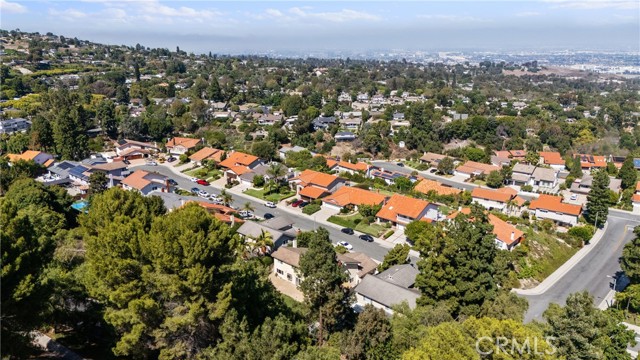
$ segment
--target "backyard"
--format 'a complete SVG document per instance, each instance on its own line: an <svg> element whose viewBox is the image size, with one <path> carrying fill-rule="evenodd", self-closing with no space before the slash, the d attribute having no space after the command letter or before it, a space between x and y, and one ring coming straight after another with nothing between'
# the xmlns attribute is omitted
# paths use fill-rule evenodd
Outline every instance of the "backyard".
<svg viewBox="0 0 640 360"><path fill-rule="evenodd" d="M380 237L388 229L382 225L375 223L367 224L361 220L363 220L363 216L359 213L343 215L335 215L328 218L327 221L331 222L340 226L351 228L357 231L365 233L371 235L375 237Z"/></svg>
<svg viewBox="0 0 640 360"><path fill-rule="evenodd" d="M270 201L277 203L285 199L293 196L296 194L295 191L290 190L285 193L281 193L275 192L265 195L267 189L257 189L251 188L253 189L247 189L243 192L246 194L263 200Z"/></svg>

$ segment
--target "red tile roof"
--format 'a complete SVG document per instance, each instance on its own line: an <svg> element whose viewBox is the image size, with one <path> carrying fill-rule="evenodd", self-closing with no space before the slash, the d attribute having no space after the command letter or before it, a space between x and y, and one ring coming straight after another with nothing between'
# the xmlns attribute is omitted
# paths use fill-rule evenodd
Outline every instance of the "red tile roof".
<svg viewBox="0 0 640 360"><path fill-rule="evenodd" d="M210 159L220 163L221 157L224 152L223 150L216 149L209 147L204 147L190 156L189 157L190 160L195 161L209 160Z"/></svg>
<svg viewBox="0 0 640 360"><path fill-rule="evenodd" d="M201 141L201 139L188 138L180 137L174 137L167 142L166 147L168 148L172 148L176 146L182 146L188 149L190 149L198 145Z"/></svg>
<svg viewBox="0 0 640 360"><path fill-rule="evenodd" d="M313 199L317 199L321 197L327 193L325 189L313 186L307 186L305 187L299 191L299 195L311 198Z"/></svg>
<svg viewBox="0 0 640 360"><path fill-rule="evenodd" d="M340 161L338 164L339 167L342 167L350 170L366 172L368 170L369 166L368 164L361 162L356 163L352 163L344 161Z"/></svg>
<svg viewBox="0 0 640 360"><path fill-rule="evenodd" d="M541 194L538 199L532 200L529 206L530 210L541 209L575 216L579 216L582 210L582 206L578 205L563 203L562 201L562 197L557 196L547 195Z"/></svg>
<svg viewBox="0 0 640 360"><path fill-rule="evenodd" d="M457 171L470 174L477 172L487 174L495 170L501 170L498 166L471 161L467 161L467 162L457 167L456 170Z"/></svg>
<svg viewBox="0 0 640 360"><path fill-rule="evenodd" d="M332 183L340 178L336 176L308 169L301 172L297 177L293 178L301 181L302 185L314 185L326 188L328 188Z"/></svg>
<svg viewBox="0 0 640 360"><path fill-rule="evenodd" d="M352 205L377 205L383 203L386 197L381 194L358 188L348 186L344 186L322 200L330 204L341 206Z"/></svg>
<svg viewBox="0 0 640 360"><path fill-rule="evenodd" d="M234 152L229 154L227 158L218 165L229 168L240 165L247 166L260 159L253 155L248 154L240 152Z"/></svg>
<svg viewBox="0 0 640 360"><path fill-rule="evenodd" d="M482 199L505 203L509 202L513 196L507 192L494 190L490 189L480 188L474 188L471 194L472 197Z"/></svg>
<svg viewBox="0 0 640 360"><path fill-rule="evenodd" d="M551 165L565 165L565 161L562 157L559 152L540 152L539 154L542 159L543 157L543 160L544 164Z"/></svg>
<svg viewBox="0 0 640 360"><path fill-rule="evenodd" d="M399 215L413 219L417 219L430 203L424 200L412 198L397 194L394 194L376 215L377 217L388 220L395 221L397 220L397 215Z"/></svg>
<svg viewBox="0 0 640 360"><path fill-rule="evenodd" d="M462 192L462 190L453 188L451 187L445 186L438 182L433 180L423 179L414 187L414 190L422 193L427 194L432 191L439 195L456 195Z"/></svg>

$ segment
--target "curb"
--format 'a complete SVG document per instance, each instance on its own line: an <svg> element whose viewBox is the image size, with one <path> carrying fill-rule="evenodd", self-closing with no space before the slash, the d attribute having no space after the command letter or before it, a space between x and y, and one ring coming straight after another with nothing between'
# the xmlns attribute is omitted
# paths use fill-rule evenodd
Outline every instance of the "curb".
<svg viewBox="0 0 640 360"><path fill-rule="evenodd" d="M606 222L603 228L596 231L590 242L581 249L537 286L531 289L512 289L513 292L520 295L530 295L528 296L540 295L546 292L551 287L557 283L557 282L589 253L595 248L602 238L608 227L609 222Z"/></svg>

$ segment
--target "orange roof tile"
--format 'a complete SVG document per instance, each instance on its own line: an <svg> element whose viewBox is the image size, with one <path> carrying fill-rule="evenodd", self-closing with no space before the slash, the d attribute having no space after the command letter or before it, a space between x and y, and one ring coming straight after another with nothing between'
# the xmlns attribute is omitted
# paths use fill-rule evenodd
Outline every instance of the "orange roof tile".
<svg viewBox="0 0 640 360"><path fill-rule="evenodd" d="M55 162L54 159L50 159L46 161L45 162L43 165L43 166L48 167L50 166Z"/></svg>
<svg viewBox="0 0 640 360"><path fill-rule="evenodd" d="M492 171L501 169L497 166L472 161L468 161L456 168L457 171L467 173L479 172L487 174Z"/></svg>
<svg viewBox="0 0 640 360"><path fill-rule="evenodd" d="M570 215L579 216L582 210L582 206L578 205L563 203L562 201L562 197L557 196L547 195L541 194L538 199L532 200L529 206L529 208L533 210L537 209L541 209Z"/></svg>
<svg viewBox="0 0 640 360"><path fill-rule="evenodd" d="M427 194L432 191L439 195L456 195L462 192L462 190L453 188L451 187L445 186L438 182L433 180L423 179L414 187L414 190L422 193Z"/></svg>
<svg viewBox="0 0 640 360"><path fill-rule="evenodd" d="M344 161L340 161L338 164L339 166L350 170L357 171L362 171L364 172L368 170L369 166L368 164L361 162L356 163L352 163Z"/></svg>
<svg viewBox="0 0 640 360"><path fill-rule="evenodd" d="M474 188L471 194L472 198L476 198L506 203L512 199L512 195L506 192L499 191L495 190L480 188Z"/></svg>
<svg viewBox="0 0 640 360"><path fill-rule="evenodd" d="M519 240L524 234L521 230L518 229L514 226L504 221L498 217L492 214L488 214L489 222L493 225L493 229L492 233L497 236L496 238L507 245L511 245Z"/></svg>
<svg viewBox="0 0 640 360"><path fill-rule="evenodd" d="M394 194L376 215L376 216L387 220L396 221L398 214L408 218L417 219L420 215L430 203L424 200L412 198L397 194Z"/></svg>
<svg viewBox="0 0 640 360"><path fill-rule="evenodd" d="M227 214L236 213L236 210L232 208L222 205L205 202L201 201L197 201L197 204L207 210L211 212L214 212L223 214Z"/></svg>
<svg viewBox="0 0 640 360"><path fill-rule="evenodd" d="M322 197L325 193L326 195L327 191L321 188L320 188L313 186L307 186L305 187L299 191L299 195L315 199Z"/></svg>
<svg viewBox="0 0 640 360"><path fill-rule="evenodd" d="M31 150L27 150L20 154L7 154L8 159L12 162L20 160L24 160L26 161L33 160L42 152L38 151Z"/></svg>
<svg viewBox="0 0 640 360"><path fill-rule="evenodd" d="M179 145L184 147L188 149L192 148L198 145L201 141L201 139L188 138L180 137L174 137L167 142L166 147L168 148L172 148Z"/></svg>
<svg viewBox="0 0 640 360"><path fill-rule="evenodd" d="M233 166L229 166L228 169L238 175L242 175L252 171L248 167L239 165L231 165Z"/></svg>
<svg viewBox="0 0 640 360"><path fill-rule="evenodd" d="M309 185L316 185L322 187L328 188L332 183L340 178L336 176L308 169L300 173L295 179L299 179L304 186Z"/></svg>
<svg viewBox="0 0 640 360"><path fill-rule="evenodd" d="M190 156L189 157L190 160L195 161L209 160L210 159L219 162L223 152L225 151L208 147L204 147Z"/></svg>
<svg viewBox="0 0 640 360"><path fill-rule="evenodd" d="M340 206L353 205L377 205L383 203L386 197L381 194L358 188L347 186L343 186L334 193L324 198L323 201L331 204Z"/></svg>
<svg viewBox="0 0 640 360"><path fill-rule="evenodd" d="M632 202L640 202L640 194L634 194L632 197Z"/></svg>
<svg viewBox="0 0 640 360"><path fill-rule="evenodd" d="M260 159L253 155L248 154L240 152L233 152L223 161L218 165L229 168L233 166L242 165L247 166Z"/></svg>
<svg viewBox="0 0 640 360"><path fill-rule="evenodd" d="M146 179L145 180L145 176L149 174L148 172L141 170L137 170L122 180L120 183L139 190L141 190L152 182Z"/></svg>
<svg viewBox="0 0 640 360"><path fill-rule="evenodd" d="M519 196L515 196L513 199L513 202L517 205L521 207L523 206L526 201L525 199Z"/></svg>
<svg viewBox="0 0 640 360"><path fill-rule="evenodd" d="M551 165L565 165L565 161L562 157L559 152L540 152L539 154L542 159L543 157L543 160L544 164Z"/></svg>
<svg viewBox="0 0 640 360"><path fill-rule="evenodd" d="M636 192L640 191L640 181L638 181L636 187Z"/></svg>

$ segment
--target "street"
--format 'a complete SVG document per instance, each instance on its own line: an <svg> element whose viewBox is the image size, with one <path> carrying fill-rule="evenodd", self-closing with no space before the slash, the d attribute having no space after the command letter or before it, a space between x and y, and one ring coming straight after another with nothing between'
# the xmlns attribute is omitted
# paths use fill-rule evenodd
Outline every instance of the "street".
<svg viewBox="0 0 640 360"><path fill-rule="evenodd" d="M414 171L417 171L419 175L423 177L428 179L435 180L445 185L459 189L471 191L479 185L457 181L449 178L433 174L426 171L419 171L410 167L404 166L405 167L398 166L396 162L378 161L373 161L372 164L388 171L393 171L406 174L410 174Z"/></svg>
<svg viewBox="0 0 640 360"><path fill-rule="evenodd" d="M598 306L611 289L614 280L607 276L612 276L621 271L619 261L624 245L633 238L633 229L636 225L640 225L640 218L631 214L617 211L610 211L608 218L608 227L602 238L591 251L544 293L539 295L521 295L529 301L529 308L525 316L525 323L534 320L542 321L542 314L548 307L550 303L564 304L569 294L586 290L594 297L594 305ZM621 286L617 286L619 291Z"/></svg>
<svg viewBox="0 0 640 360"><path fill-rule="evenodd" d="M303 230L312 230L319 227L324 227L329 231L332 243L336 243L339 241L348 241L353 247L353 251L361 252L381 263L389 249L378 244L366 242L358 238L359 233L352 235L348 235L341 232L337 225L329 226L326 224L318 224L314 219L313 215L305 215L293 208L285 210L286 205L279 203L277 208L269 208L264 205L265 201L247 195L243 195L236 193L232 193L227 190L233 197L232 206L241 207L245 202L250 202L254 209L253 213L257 216L263 217L265 213L270 213L275 216L281 215L285 215L289 217L295 222L294 227ZM178 187L188 191L194 187L215 194L220 194L221 190L212 186L204 186L190 181L188 176L184 174L179 175L167 167L168 165L149 166L149 165L131 166L132 170L139 169L164 175L174 180L178 183Z"/></svg>

